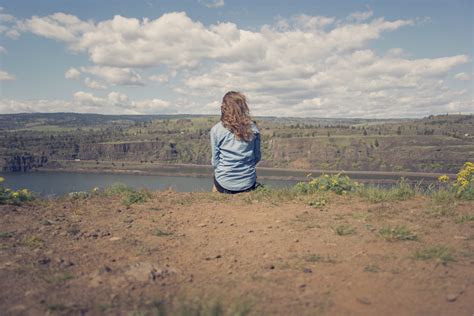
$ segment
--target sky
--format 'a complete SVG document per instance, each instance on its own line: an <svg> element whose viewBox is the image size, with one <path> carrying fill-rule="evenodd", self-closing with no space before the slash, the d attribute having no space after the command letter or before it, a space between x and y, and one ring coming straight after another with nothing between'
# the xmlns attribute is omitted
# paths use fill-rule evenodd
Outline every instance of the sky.
<svg viewBox="0 0 474 316"><path fill-rule="evenodd" d="M221 97L228 91L241 91L246 95L252 116L379 118L421 117L433 114L456 113L473 113L474 0L366 0L302 1L294 0L80 0L1 0L0 9L0 113L43 112L68 112L114 114L220 114Z"/></svg>

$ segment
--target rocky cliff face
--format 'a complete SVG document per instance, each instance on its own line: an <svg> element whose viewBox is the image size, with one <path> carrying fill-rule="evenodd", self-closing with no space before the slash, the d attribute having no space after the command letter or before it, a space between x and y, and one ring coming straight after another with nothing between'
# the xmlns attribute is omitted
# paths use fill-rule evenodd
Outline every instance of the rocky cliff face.
<svg viewBox="0 0 474 316"><path fill-rule="evenodd" d="M276 139L272 146L273 160L276 166L287 166L295 168L352 170L385 171L455 172L465 161L474 159L474 145L468 145L462 140L439 138L434 143L433 138L419 136L401 137L372 137L358 138L342 137L318 138Z"/></svg>
<svg viewBox="0 0 474 316"><path fill-rule="evenodd" d="M200 144L203 146L197 146L196 143L192 144L185 142L147 141L141 142L113 143L97 143L81 144L77 154L77 158L87 160L115 160L144 161L177 162L186 163L205 164L209 162L210 152L207 148L209 144Z"/></svg>
<svg viewBox="0 0 474 316"><path fill-rule="evenodd" d="M28 171L32 169L39 168L46 164L48 161L48 157L44 155L37 156L30 154L24 154L22 155L15 155L11 157L4 158L3 161L2 171L7 172L23 172Z"/></svg>

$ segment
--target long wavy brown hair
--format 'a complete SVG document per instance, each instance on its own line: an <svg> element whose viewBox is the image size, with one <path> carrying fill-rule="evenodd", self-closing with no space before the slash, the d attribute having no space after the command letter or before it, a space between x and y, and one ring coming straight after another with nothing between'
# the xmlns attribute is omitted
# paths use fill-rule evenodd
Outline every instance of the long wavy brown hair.
<svg viewBox="0 0 474 316"><path fill-rule="evenodd" d="M228 129L239 139L247 142L251 141L254 136L251 126L252 122L245 95L239 92L231 91L225 94L222 101L221 112L221 121L224 127Z"/></svg>

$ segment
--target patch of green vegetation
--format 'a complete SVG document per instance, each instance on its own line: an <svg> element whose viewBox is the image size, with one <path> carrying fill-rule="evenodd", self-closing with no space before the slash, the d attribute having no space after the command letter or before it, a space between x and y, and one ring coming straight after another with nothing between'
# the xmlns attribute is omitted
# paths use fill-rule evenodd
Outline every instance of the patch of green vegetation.
<svg viewBox="0 0 474 316"><path fill-rule="evenodd" d="M366 212L354 212L356 213L352 213L352 218L356 220L360 220L365 221L370 218L370 214Z"/></svg>
<svg viewBox="0 0 474 316"><path fill-rule="evenodd" d="M115 183L111 186L106 188L104 192L105 192L106 195L110 196L114 196L118 195L127 194L135 191L132 187L125 185L127 184L119 183Z"/></svg>
<svg viewBox="0 0 474 316"><path fill-rule="evenodd" d="M307 202L308 205L313 207L316 208L323 208L328 202L325 196L319 196L318 198L312 199Z"/></svg>
<svg viewBox="0 0 474 316"><path fill-rule="evenodd" d="M33 249L40 248L44 246L44 240L36 236L26 236L26 237L22 239L21 244L28 247Z"/></svg>
<svg viewBox="0 0 474 316"><path fill-rule="evenodd" d="M376 273L380 271L380 268L376 265L368 265L364 267L364 272L367 272Z"/></svg>
<svg viewBox="0 0 474 316"><path fill-rule="evenodd" d="M412 185L406 180L403 177L396 186L389 188L383 188L371 186L361 187L358 191L359 196L365 200L371 203L376 203L392 201L401 201L406 200L415 196L418 191L417 187Z"/></svg>
<svg viewBox="0 0 474 316"><path fill-rule="evenodd" d="M0 232L0 238L9 238L13 236L14 235L10 232Z"/></svg>
<svg viewBox="0 0 474 316"><path fill-rule="evenodd" d="M412 232L405 226L401 225L402 226L389 227L391 226L385 226L379 230L379 235L386 240L391 242L396 241L414 241L418 238L416 233Z"/></svg>
<svg viewBox="0 0 474 316"><path fill-rule="evenodd" d="M332 191L338 194L347 194L348 192L355 191L359 186L359 184L350 179L348 176L339 174L331 175L324 174L324 175L314 178L308 182L300 182L293 187L294 191L300 194L310 194L316 192Z"/></svg>
<svg viewBox="0 0 474 316"><path fill-rule="evenodd" d="M216 300L214 300L209 302L205 303L197 301L186 302L186 301L181 302L175 309L175 313L170 313L169 315L192 316L222 316L227 315L240 316L244 316L248 315L251 311L251 304L246 302L236 302L231 306L227 308L224 307L223 304ZM161 315L167 315L169 314L158 314Z"/></svg>
<svg viewBox="0 0 474 316"><path fill-rule="evenodd" d="M71 273L59 273L47 276L44 278L46 282L55 284L59 283L62 283L66 281L74 278L74 274L73 276Z"/></svg>
<svg viewBox="0 0 474 316"><path fill-rule="evenodd" d="M454 192L444 189L440 189L442 190L435 191L431 193L431 202L428 210L427 211L428 215L436 217L451 216L455 214L458 203Z"/></svg>
<svg viewBox="0 0 474 316"><path fill-rule="evenodd" d="M305 256L304 260L307 262L314 263L335 263L336 261L336 260L328 255L324 256L319 254L310 254L306 256Z"/></svg>
<svg viewBox="0 0 474 316"><path fill-rule="evenodd" d="M456 223L460 223L458 224L474 221L474 215L464 215L456 219Z"/></svg>
<svg viewBox="0 0 474 316"><path fill-rule="evenodd" d="M136 191L132 191L126 194L122 201L123 204L127 206L138 203L143 203L147 201L151 196L151 194L148 190L142 189L143 190Z"/></svg>
<svg viewBox="0 0 474 316"><path fill-rule="evenodd" d="M352 235L356 234L356 229L353 227L349 225L340 225L332 229L338 236L343 236Z"/></svg>
<svg viewBox="0 0 474 316"><path fill-rule="evenodd" d="M19 205L24 202L31 201L35 199L35 195L33 193L26 189L17 190L13 190L8 188L6 188L2 185L1 184L5 179L4 178L0 176L0 201L0 205L4 204L8 204Z"/></svg>
<svg viewBox="0 0 474 316"><path fill-rule="evenodd" d="M443 264L448 264L446 263L455 261L454 255L454 251L450 248L446 246L442 245L437 245L429 247L420 249L415 252L412 259L419 260L434 260Z"/></svg>
<svg viewBox="0 0 474 316"><path fill-rule="evenodd" d="M157 228L155 229L153 234L156 236L168 236L173 234L168 232L167 232L160 230L162 229Z"/></svg>

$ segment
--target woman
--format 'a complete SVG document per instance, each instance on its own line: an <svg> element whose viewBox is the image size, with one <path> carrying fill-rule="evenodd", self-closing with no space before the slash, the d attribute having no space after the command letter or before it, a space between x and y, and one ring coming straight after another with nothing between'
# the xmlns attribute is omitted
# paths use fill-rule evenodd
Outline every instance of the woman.
<svg viewBox="0 0 474 316"><path fill-rule="evenodd" d="M221 120L212 128L210 133L212 153L212 165L214 169L214 190L223 193L233 194L250 191L256 188L256 164L261 160L260 139L260 133L255 123L251 119L245 97L242 93L230 91L223 98L221 109Z"/></svg>

